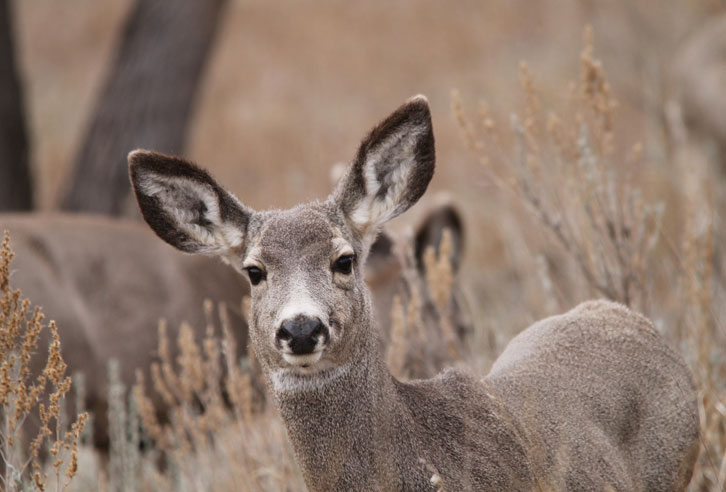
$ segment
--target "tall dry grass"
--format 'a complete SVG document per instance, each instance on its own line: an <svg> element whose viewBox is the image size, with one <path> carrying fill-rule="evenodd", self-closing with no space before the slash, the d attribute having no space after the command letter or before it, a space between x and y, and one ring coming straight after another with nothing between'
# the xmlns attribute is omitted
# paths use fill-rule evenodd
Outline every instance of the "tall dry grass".
<svg viewBox="0 0 726 492"><path fill-rule="evenodd" d="M64 410L65 398L71 387L71 378L65 374L66 365L61 356L59 332L52 320L46 327L41 309L37 306L33 308L30 300L22 297L21 292L10 287L13 252L10 248L10 235L6 231L0 247L0 488L5 491L28 490L66 490L78 470L78 446L88 415L82 412L69 426ZM43 330L50 330L50 342L47 354L38 354L37 350ZM45 362L43 370L38 374L32 371L33 359L41 356ZM34 425L33 419L40 423Z"/></svg>
<svg viewBox="0 0 726 492"><path fill-rule="evenodd" d="M486 177L518 205L523 205L555 242L554 249L573 261L587 289L587 297L606 297L647 312L650 293L648 262L658 243L663 207L663 202L648 203L634 182L630 168L640 166L640 145L635 143L625 152L614 143L613 122L616 105L600 62L593 57L592 32L588 29L582 54L580 81L565 88L566 105L563 111L545 111L532 74L524 63L520 63L520 83L524 102L521 112L511 112L508 124L503 123L491 113L485 100L480 102L476 122L465 115L460 96L454 92L453 108L468 146L479 158L486 172ZM549 292L552 282L544 280L541 287Z"/></svg>
<svg viewBox="0 0 726 492"><path fill-rule="evenodd" d="M230 329L225 307L219 305L221 326L213 325L212 304L208 301L204 306L208 321L203 340L197 344L191 326L183 325L175 342L168 339L164 322L159 325L159 363L152 366L152 381L144 381L142 371L137 371L137 382L130 392L129 401L136 409L126 420L127 433L113 433L109 465L121 456L133 456L127 466L116 467L122 472L108 474L105 486L109 490L250 490L304 490L304 484L295 464L291 448L286 442L284 427L272 405L266 405L259 387L261 377L251 351L240 358ZM168 408L167 420L160 419L150 397L152 391L160 394ZM119 405L110 405L110 421L114 422L123 411L123 399ZM177 343L179 356L171 357L170 343ZM143 442L146 449L139 460L139 446ZM138 436L139 423L144 433Z"/></svg>

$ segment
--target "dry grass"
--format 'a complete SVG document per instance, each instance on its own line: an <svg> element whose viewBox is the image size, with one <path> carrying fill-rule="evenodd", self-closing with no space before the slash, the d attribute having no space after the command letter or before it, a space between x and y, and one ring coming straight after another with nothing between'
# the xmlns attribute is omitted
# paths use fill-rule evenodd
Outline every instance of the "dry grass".
<svg viewBox="0 0 726 492"><path fill-rule="evenodd" d="M183 326L176 341L179 355L173 361L170 355L170 344L163 321L159 328L159 352L161 363L152 367L153 389L148 389L141 370L137 374L138 380L130 394L129 407L139 409L119 418L125 412L123 398L111 406L109 422L121 421L120 425L126 432L111 432L112 448L104 486L109 490L304 490L304 483L298 471L280 418L270 406L265 407L255 386L260 377L250 356L239 361L235 344L230 332L224 306L220 306L221 331L212 324L212 305L208 302L205 306L209 321L202 344L196 344L190 326ZM168 421L160 421L148 392L155 391L160 394L168 407ZM139 458L139 445L143 441L149 449ZM111 387L123 392L119 381L112 381ZM138 436L139 423L143 430L144 436ZM155 462L164 463L162 468L155 467ZM92 469L87 471L93 477L97 471ZM88 484L93 478L83 477Z"/></svg>
<svg viewBox="0 0 726 492"><path fill-rule="evenodd" d="M623 162L630 167L639 167L639 143L626 155L614 155L613 113L617 105L612 97L600 63L593 58L592 31L588 28L581 60L581 76L579 84L567 86L565 113L543 111L531 72L523 62L520 66L520 81L525 101L522 115L511 113L509 129L493 119L486 102L480 102L479 121L473 124L464 114L461 101L456 92L453 99L454 111L470 148L478 155L489 179L501 190L509 193L514 201L525 205L557 243L556 247L574 261L589 290L587 297L606 297L648 312L648 261L658 242L664 204L646 202L626 169L618 169L614 162ZM550 284L545 270L544 290L551 290Z"/></svg>
<svg viewBox="0 0 726 492"><path fill-rule="evenodd" d="M63 409L66 395L71 387L71 378L65 375L66 365L61 356L58 330L52 320L48 326L51 340L44 368L39 375L32 372L32 360L39 356L36 352L42 332L46 327L40 307L31 308L31 301L23 298L20 290L12 290L10 285L12 253L9 233L5 232L0 248L0 457L0 484L3 490L10 491L31 489L38 490L65 490L78 471L78 446L88 415L82 412L68 428ZM36 429L28 422L33 419L39 419L40 424Z"/></svg>

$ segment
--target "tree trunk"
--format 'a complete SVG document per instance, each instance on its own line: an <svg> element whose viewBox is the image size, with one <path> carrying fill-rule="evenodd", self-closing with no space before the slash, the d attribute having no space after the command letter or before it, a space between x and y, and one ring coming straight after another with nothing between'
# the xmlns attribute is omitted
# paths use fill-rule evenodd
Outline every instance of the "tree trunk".
<svg viewBox="0 0 726 492"><path fill-rule="evenodd" d="M129 151L138 148L146 148L170 154L179 154L183 152L191 112L205 63L208 57L226 0L137 0L126 23L120 45L94 113L92 121L76 160L76 166L61 203L63 210L86 211L118 215L123 213L130 191L126 157Z"/></svg>
<svg viewBox="0 0 726 492"><path fill-rule="evenodd" d="M29 165L28 146L22 99L22 92L16 67L13 40L12 12L8 0L0 0L0 210L30 210L32 206L32 191Z"/></svg>

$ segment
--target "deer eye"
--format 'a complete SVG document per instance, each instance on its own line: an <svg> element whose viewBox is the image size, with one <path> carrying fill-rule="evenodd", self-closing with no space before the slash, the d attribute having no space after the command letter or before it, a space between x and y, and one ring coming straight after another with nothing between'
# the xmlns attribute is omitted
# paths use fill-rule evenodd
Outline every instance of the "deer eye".
<svg viewBox="0 0 726 492"><path fill-rule="evenodd" d="M243 268L247 271L249 279L252 285L258 285L261 281L266 279L266 273L261 269L255 266L251 266Z"/></svg>
<svg viewBox="0 0 726 492"><path fill-rule="evenodd" d="M348 255L344 255L340 257L334 262L333 267L333 271L336 272L348 275L352 272L352 268L356 257L355 254L350 254Z"/></svg>

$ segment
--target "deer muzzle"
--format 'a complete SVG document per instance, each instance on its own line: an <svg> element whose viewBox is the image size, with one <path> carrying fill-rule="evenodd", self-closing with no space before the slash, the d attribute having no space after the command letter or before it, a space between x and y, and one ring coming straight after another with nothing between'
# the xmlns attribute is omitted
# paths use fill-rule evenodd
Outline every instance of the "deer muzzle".
<svg viewBox="0 0 726 492"><path fill-rule="evenodd" d="M283 321L275 336L275 343L286 361L294 365L307 365L316 362L320 358L325 347L329 342L329 330L320 319L299 316L292 319Z"/></svg>

